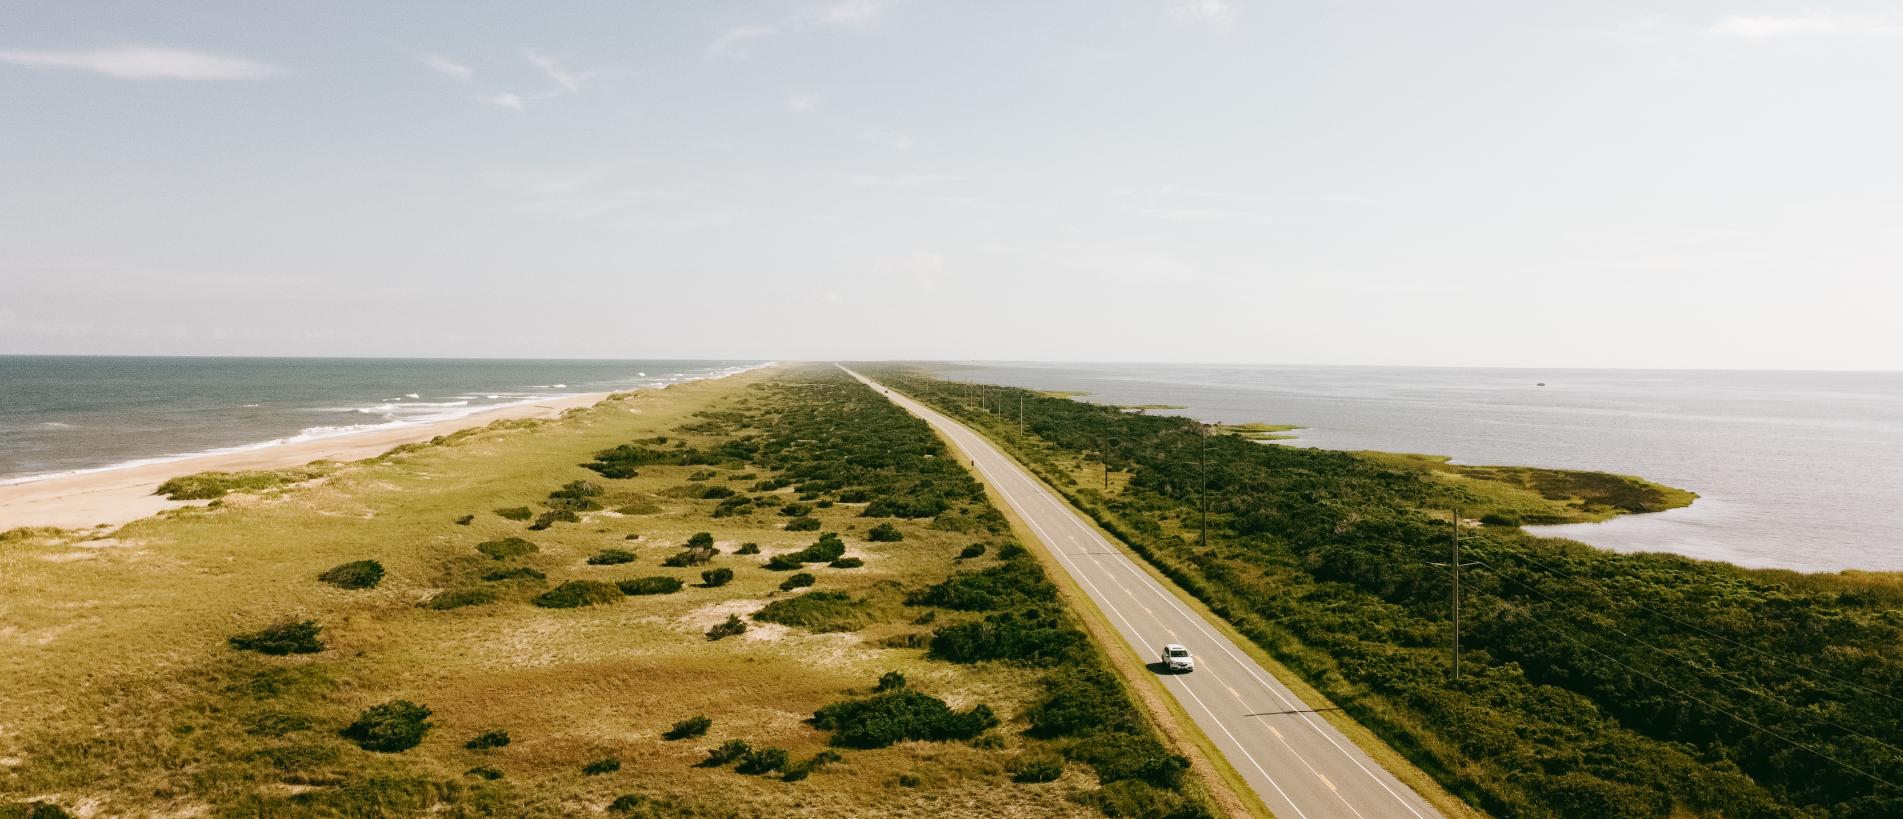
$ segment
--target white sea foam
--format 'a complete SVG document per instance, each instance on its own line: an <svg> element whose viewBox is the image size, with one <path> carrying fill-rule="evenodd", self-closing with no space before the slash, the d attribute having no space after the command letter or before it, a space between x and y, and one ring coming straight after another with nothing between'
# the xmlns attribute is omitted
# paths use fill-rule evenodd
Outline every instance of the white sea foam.
<svg viewBox="0 0 1903 819"><path fill-rule="evenodd" d="M315 440L343 437L371 432L447 421L488 411L571 397L584 393L549 394L545 393L503 392L495 395L516 400L471 406L469 401L395 403L402 399L386 399L384 403L369 408L353 407L311 408L313 412L381 414L384 420L378 423L313 426L302 430L296 435L254 443L137 459L103 466L6 478L0 478L0 487L68 476L92 474L203 457L247 452ZM760 364L727 368L681 379L687 381L722 378L773 365L775 361ZM661 383L646 387L634 387L629 389L664 389L670 384Z"/></svg>

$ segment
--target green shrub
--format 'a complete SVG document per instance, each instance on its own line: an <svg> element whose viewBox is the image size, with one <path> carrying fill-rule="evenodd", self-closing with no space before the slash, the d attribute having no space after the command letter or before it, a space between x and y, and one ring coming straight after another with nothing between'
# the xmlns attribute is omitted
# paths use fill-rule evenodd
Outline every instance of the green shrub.
<svg viewBox="0 0 1903 819"><path fill-rule="evenodd" d="M876 692L884 692L903 688L907 686L907 681L903 673L896 671L888 671L881 676L875 689Z"/></svg>
<svg viewBox="0 0 1903 819"><path fill-rule="evenodd" d="M802 595L774 600L752 615L755 620L782 624L821 633L851 631L867 625L874 617L866 600L853 598L843 593L834 591L814 591ZM796 576L787 580L791 582L802 576Z"/></svg>
<svg viewBox="0 0 1903 819"><path fill-rule="evenodd" d="M1118 732L1099 732L1066 748L1066 755L1093 768L1103 784L1130 779L1140 780L1160 788L1173 789L1180 785L1183 774L1189 768L1187 759L1171 752L1152 736Z"/></svg>
<svg viewBox="0 0 1903 819"><path fill-rule="evenodd" d="M702 531L694 534L688 538L684 545L687 548L714 548L715 540L711 533Z"/></svg>
<svg viewBox="0 0 1903 819"><path fill-rule="evenodd" d="M547 608L571 608L616 602L624 596L622 592L616 585L593 581L574 580L566 582L537 596L532 602L537 606Z"/></svg>
<svg viewBox="0 0 1903 819"><path fill-rule="evenodd" d="M578 523L580 519L576 512L566 509L553 509L543 513L537 517L532 525L528 528L533 531L542 531L551 527L556 523Z"/></svg>
<svg viewBox="0 0 1903 819"><path fill-rule="evenodd" d="M828 509L833 508L834 502L830 500L820 500L814 504L816 509Z"/></svg>
<svg viewBox="0 0 1903 819"><path fill-rule="evenodd" d="M545 573L529 567L512 567L510 568L493 570L484 574L481 579L485 581L503 581L527 579L538 580L546 579Z"/></svg>
<svg viewBox="0 0 1903 819"><path fill-rule="evenodd" d="M895 542L902 541L905 535L890 523L880 523L869 530L866 536L868 541L877 542Z"/></svg>
<svg viewBox="0 0 1903 819"><path fill-rule="evenodd" d="M246 721L246 733L258 736L275 737L282 737L295 732L309 730L314 727L313 721L305 715L280 711L265 711L254 715Z"/></svg>
<svg viewBox="0 0 1903 819"><path fill-rule="evenodd" d="M790 521L782 528L786 531L794 532L817 531L820 527L820 522L817 518L807 517L802 517Z"/></svg>
<svg viewBox="0 0 1903 819"><path fill-rule="evenodd" d="M809 515L813 509L809 504L796 503L788 503L782 506L779 511L780 515L788 517L803 517Z"/></svg>
<svg viewBox="0 0 1903 819"><path fill-rule="evenodd" d="M466 771L464 775L484 780L491 781L499 780L504 777L504 773L496 768L484 766L477 766Z"/></svg>
<svg viewBox="0 0 1903 819"><path fill-rule="evenodd" d="M486 750L510 745L511 739L509 733L503 729L490 729L479 734L464 744L465 748L473 750Z"/></svg>
<svg viewBox="0 0 1903 819"><path fill-rule="evenodd" d="M490 603L497 599L495 592L484 588L465 588L440 591L421 603L420 607L431 610L447 610Z"/></svg>
<svg viewBox="0 0 1903 819"><path fill-rule="evenodd" d="M823 563L832 561L842 556L845 550L845 542L835 533L829 532L823 534L812 544L796 552L784 556L800 563Z"/></svg>
<svg viewBox="0 0 1903 819"><path fill-rule="evenodd" d="M670 741L702 736L709 730L712 724L712 720L705 716L694 716L677 722L670 728L662 734L663 738Z"/></svg>
<svg viewBox="0 0 1903 819"><path fill-rule="evenodd" d="M232 648L279 656L292 654L315 653L323 651L325 646L317 637L322 628L313 621L282 620L256 632L232 636L228 641Z"/></svg>
<svg viewBox="0 0 1903 819"><path fill-rule="evenodd" d="M870 501L872 496L869 490L861 488L846 489L838 494L838 499L840 503L864 503Z"/></svg>
<svg viewBox="0 0 1903 819"><path fill-rule="evenodd" d="M1089 666L1045 677L1043 695L1026 713L1032 735L1047 738L1077 735L1103 730L1137 733L1143 731L1141 721L1115 678L1101 667Z"/></svg>
<svg viewBox="0 0 1903 819"><path fill-rule="evenodd" d="M742 555L749 555L758 554L760 550L758 543L749 542L743 544L736 550L735 554Z"/></svg>
<svg viewBox="0 0 1903 819"><path fill-rule="evenodd" d="M1029 555L1020 544L1014 542L1008 542L999 549L997 556L1000 560L1012 560Z"/></svg>
<svg viewBox="0 0 1903 819"><path fill-rule="evenodd" d="M396 700L367 708L353 723L342 730L341 734L365 750L390 753L403 751L414 747L420 743L425 733L433 726L427 720L432 714L431 710L407 700Z"/></svg>
<svg viewBox="0 0 1903 819"><path fill-rule="evenodd" d="M648 576L619 581L617 585L622 593L629 596L673 593L682 589L685 583L678 578L665 576Z"/></svg>
<svg viewBox="0 0 1903 819"><path fill-rule="evenodd" d="M622 762L616 757L604 757L591 761L583 766L583 774L591 776L611 773L621 770Z"/></svg>
<svg viewBox="0 0 1903 819"><path fill-rule="evenodd" d="M791 782L800 781L806 778L813 772L821 769L827 765L840 761L842 757L836 752L829 750L824 750L805 760L788 765L783 769L782 780Z"/></svg>
<svg viewBox="0 0 1903 819"><path fill-rule="evenodd" d="M660 506L651 502L637 502L617 507L614 511L618 514L630 516L657 514L663 510Z"/></svg>
<svg viewBox="0 0 1903 819"><path fill-rule="evenodd" d="M454 522L458 525L466 526L471 524L475 518L475 514L465 514L455 519Z"/></svg>
<svg viewBox="0 0 1903 819"><path fill-rule="evenodd" d="M702 585L710 588L724 585L732 580L734 574L732 569L723 567L701 571L701 576L703 581Z"/></svg>
<svg viewBox="0 0 1903 819"><path fill-rule="evenodd" d="M1044 752L1027 752L1016 757L1006 766L1012 777L1013 781L1021 783L1039 783L1055 781L1062 776L1064 765L1062 758L1055 754Z"/></svg>
<svg viewBox="0 0 1903 819"><path fill-rule="evenodd" d="M1208 812L1174 792L1156 787L1137 780L1123 780L1108 784L1090 796L1090 802L1107 816L1118 819L1208 819Z"/></svg>
<svg viewBox="0 0 1903 819"><path fill-rule="evenodd" d="M785 750L777 748L764 748L750 751L739 759L736 771L743 774L758 775L780 770L788 764L789 756Z"/></svg>
<svg viewBox="0 0 1903 819"><path fill-rule="evenodd" d="M719 553L712 546L693 546L682 550L670 556L663 561L663 565L669 567L686 567L704 565Z"/></svg>
<svg viewBox="0 0 1903 819"><path fill-rule="evenodd" d="M850 569L863 567L864 563L863 559L856 557L841 557L828 564L829 568L842 569Z"/></svg>
<svg viewBox="0 0 1903 819"><path fill-rule="evenodd" d="M508 520L515 521L526 521L533 517L534 513L529 507L523 506L518 507L500 508L494 510L495 514Z"/></svg>
<svg viewBox="0 0 1903 819"><path fill-rule="evenodd" d="M833 731L832 744L860 748L881 748L903 740L969 740L999 723L989 707L981 704L963 712L953 712L942 700L908 688L901 688L863 699L842 701L828 705L816 711L812 723L820 729Z"/></svg>
<svg viewBox="0 0 1903 819"><path fill-rule="evenodd" d="M787 571L801 568L804 564L789 553L785 553L772 556L762 567L775 571Z"/></svg>
<svg viewBox="0 0 1903 819"><path fill-rule="evenodd" d="M727 620L712 627L706 632L707 640L715 641L744 633L747 629L747 624L737 616L730 614Z"/></svg>
<svg viewBox="0 0 1903 819"><path fill-rule="evenodd" d="M1488 526L1518 526L1522 524L1522 519L1518 514L1497 512L1488 512L1481 517L1481 522Z"/></svg>
<svg viewBox="0 0 1903 819"><path fill-rule="evenodd" d="M751 752L751 747L744 741L735 739L727 741L721 745L709 751L708 756L699 766L704 767L719 767L742 757Z"/></svg>
<svg viewBox="0 0 1903 819"><path fill-rule="evenodd" d="M1015 560L1000 563L979 571L958 571L939 583L907 595L906 602L911 605L930 605L964 611L990 611L1046 602L1055 599L1056 591L1036 562Z"/></svg>
<svg viewBox="0 0 1903 819"><path fill-rule="evenodd" d="M253 492L301 482L325 476L335 469L335 464L320 462L308 466L268 471L222 472L211 471L176 477L163 482L154 492L172 500L214 500L234 492Z"/></svg>
<svg viewBox="0 0 1903 819"><path fill-rule="evenodd" d="M953 662L976 662L984 660L1010 660L1033 664L1054 664L1070 660L1084 640L1083 636L1062 619L1056 611L1047 609L1032 609L988 615L983 621L963 623L944 627L935 632L931 644L931 656Z"/></svg>
<svg viewBox="0 0 1903 819"><path fill-rule="evenodd" d="M475 547L481 553L495 560L503 560L516 558L539 551L539 546L529 541L515 537L508 537L500 539L482 542Z"/></svg>
<svg viewBox="0 0 1903 819"><path fill-rule="evenodd" d="M717 476L719 474L712 470L697 470L689 475L687 479L690 481L705 481Z"/></svg>
<svg viewBox="0 0 1903 819"><path fill-rule="evenodd" d="M633 562L637 559L637 555L630 551L614 548L607 548L588 558L586 562L590 565L615 565Z"/></svg>
<svg viewBox="0 0 1903 819"><path fill-rule="evenodd" d="M981 543L973 543L963 548L957 557L960 559L973 559L983 556L986 552L987 548L985 544Z"/></svg>
<svg viewBox="0 0 1903 819"><path fill-rule="evenodd" d="M356 590L373 588L379 584L385 573L381 564L375 560L359 560L342 564L320 573L317 578L322 581L341 588Z"/></svg>
<svg viewBox="0 0 1903 819"><path fill-rule="evenodd" d="M790 591L797 588L808 587L813 585L816 581L815 576L809 573L801 572L787 578L781 583L779 588L783 591Z"/></svg>

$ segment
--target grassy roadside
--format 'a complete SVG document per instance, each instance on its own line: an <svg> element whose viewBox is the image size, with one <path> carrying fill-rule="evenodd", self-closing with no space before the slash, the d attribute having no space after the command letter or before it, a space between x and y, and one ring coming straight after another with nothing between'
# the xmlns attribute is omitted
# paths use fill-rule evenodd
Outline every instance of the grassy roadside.
<svg viewBox="0 0 1903 819"><path fill-rule="evenodd" d="M904 413L869 392L849 396L808 373L778 371L625 396L551 422L509 423L328 470L319 481L252 486L97 537L44 530L0 535L0 779L0 817L35 802L98 815L654 815L659 816L1096 815L1106 808L1172 804L1137 735L1067 735L1051 727L1054 709L1116 714L1116 696L1070 704L1040 661L937 659L934 636L991 622L985 609L912 600L954 579L1012 570L1007 531L945 476L964 472L931 456L931 434L874 412ZM814 715L838 704L912 709L890 718L857 717L832 726ZM737 740L752 750L723 765L701 766L711 751ZM421 721L378 707L399 701L429 709ZM237 650L231 638L289 653ZM745 630L715 640L714 631L736 620ZM893 725L876 737L846 727ZM309 621L315 636L277 627ZM400 739L373 751L364 736ZM861 477L849 485L805 473ZM694 551L704 531L712 554Z"/></svg>
<svg viewBox="0 0 1903 819"><path fill-rule="evenodd" d="M1148 672L1145 659L1138 656L1117 633L1105 614L1056 560L1049 549L996 490L973 471L973 478L979 479L992 506L1005 516L1015 537L1025 543L1041 544L1032 551L1056 584L1068 607L1079 614L1097 650L1116 671L1126 687L1143 707L1150 724L1191 760L1193 772L1197 775L1210 800L1227 816L1269 817L1273 815L1239 773L1162 684L1155 674ZM937 435L947 448L961 455L961 463L971 464L971 456L942 432Z"/></svg>

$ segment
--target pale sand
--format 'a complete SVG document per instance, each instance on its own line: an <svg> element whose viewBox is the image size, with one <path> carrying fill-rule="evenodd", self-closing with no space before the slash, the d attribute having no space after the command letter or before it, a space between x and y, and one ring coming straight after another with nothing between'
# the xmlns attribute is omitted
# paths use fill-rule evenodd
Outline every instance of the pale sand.
<svg viewBox="0 0 1903 819"><path fill-rule="evenodd" d="M213 454L105 471L48 478L25 483L0 486L0 531L29 525L75 528L122 524L190 503L168 500L153 493L158 485L173 477L207 471L234 471L286 468L322 459L352 461L376 456L394 447L505 419L551 418L570 408L592 406L610 393L593 393L503 408L445 421L286 444L233 453Z"/></svg>

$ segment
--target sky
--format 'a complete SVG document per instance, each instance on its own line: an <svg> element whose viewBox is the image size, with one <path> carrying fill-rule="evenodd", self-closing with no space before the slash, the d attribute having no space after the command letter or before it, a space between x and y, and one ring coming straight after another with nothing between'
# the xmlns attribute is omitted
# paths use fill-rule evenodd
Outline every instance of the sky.
<svg viewBox="0 0 1903 819"><path fill-rule="evenodd" d="M0 354L104 354L1169 361L1299 364L1903 370L1903 8L1892 2L1250 2L1246 0L780 0L706 3L268 2L12 0L0 11Z"/></svg>

